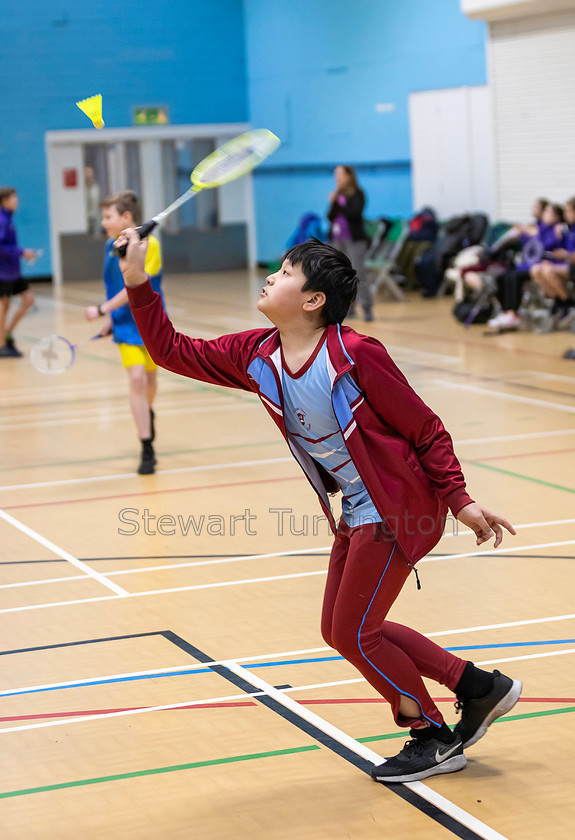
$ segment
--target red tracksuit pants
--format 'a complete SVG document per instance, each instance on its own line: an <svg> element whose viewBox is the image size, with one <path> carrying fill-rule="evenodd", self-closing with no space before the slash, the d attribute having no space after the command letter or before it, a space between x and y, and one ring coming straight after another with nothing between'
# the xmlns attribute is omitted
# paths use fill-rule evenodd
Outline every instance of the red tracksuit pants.
<svg viewBox="0 0 575 840"><path fill-rule="evenodd" d="M421 676L428 677L454 691L467 662L446 651L424 636L405 626L385 620L389 610L400 592L411 570L407 560L383 524L366 525L351 530L342 518L331 553L322 612L322 635L326 642L357 668L369 683L390 703L396 723L400 726L411 726L419 721L439 725L443 724L443 717L427 691ZM401 695L414 699L421 709L421 718L404 718L399 711Z"/></svg>

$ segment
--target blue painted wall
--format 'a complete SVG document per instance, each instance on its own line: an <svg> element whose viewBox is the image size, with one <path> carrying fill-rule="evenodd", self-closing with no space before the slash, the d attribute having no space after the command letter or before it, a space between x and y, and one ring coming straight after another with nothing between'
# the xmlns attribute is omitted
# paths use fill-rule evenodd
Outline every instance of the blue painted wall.
<svg viewBox="0 0 575 840"><path fill-rule="evenodd" d="M245 0L246 41L250 119L254 125L268 127L281 137L284 143L269 163L267 171L258 170L255 175L259 258L266 261L280 254L300 215L308 211L325 213L328 192L333 188L332 167L340 162L355 165L369 201L366 215L406 215L412 212L408 108L409 93L415 91L486 84L485 40L487 27L481 22L468 20L461 12L458 0L292 0L288 4L262 0ZM376 103L393 104L392 112L376 113Z"/></svg>
<svg viewBox="0 0 575 840"><path fill-rule="evenodd" d="M16 219L21 245L44 248L45 255L27 274L50 274L47 184L44 131L90 127L74 102L93 93L102 92L108 127L131 125L134 104L166 104L172 123L252 121L255 126L270 127L284 142L264 170L255 171L255 185L259 260L266 261L280 255L302 212L324 212L328 192L333 188L332 167L340 161L356 165L369 198L368 215L411 213L411 182L409 160L408 92L486 83L484 25L462 16L457 0L292 0L288 4L267 0L122 0L91 0L83 4L66 0L3 0L0 21L0 184L16 185L22 199ZM376 114L375 103L393 103L394 111Z"/></svg>
<svg viewBox="0 0 575 840"><path fill-rule="evenodd" d="M46 255L25 273L29 275L50 274L47 177L43 134L48 130L90 128L87 118L75 106L75 102L94 93L103 93L105 125L112 127L132 125L132 106L166 104L173 124L246 121L248 117L244 27L242 0L171 0L157 3L150 0L89 0L85 4L68 0L2 0L0 15L0 183L17 187L21 203L15 219L20 242L24 247L43 248Z"/></svg>

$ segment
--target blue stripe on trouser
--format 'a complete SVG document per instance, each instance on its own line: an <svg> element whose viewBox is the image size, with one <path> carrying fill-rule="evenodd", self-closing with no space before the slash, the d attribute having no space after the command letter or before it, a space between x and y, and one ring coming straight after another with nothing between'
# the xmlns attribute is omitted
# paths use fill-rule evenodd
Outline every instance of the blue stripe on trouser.
<svg viewBox="0 0 575 840"><path fill-rule="evenodd" d="M361 645L361 632L371 606L376 596L392 558L396 547L396 542L394 544L386 566L383 572L370 602L364 615L358 631L358 647L362 656L374 670L378 673L402 695L414 700L418 705L421 711L423 717L435 726L441 726L424 714L420 701L412 695L402 690L394 683L373 664L365 654Z"/></svg>

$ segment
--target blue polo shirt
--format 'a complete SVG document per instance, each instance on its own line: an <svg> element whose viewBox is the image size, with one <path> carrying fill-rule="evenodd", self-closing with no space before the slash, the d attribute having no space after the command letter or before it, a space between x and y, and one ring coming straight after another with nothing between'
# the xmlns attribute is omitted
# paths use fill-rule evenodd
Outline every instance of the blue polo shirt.
<svg viewBox="0 0 575 840"><path fill-rule="evenodd" d="M131 312L129 303L114 310L110 313L112 320L114 342L135 345L144 345ZM108 301L124 289L124 281L118 258L113 253L114 238L110 238L106 243L104 263L104 279ZM145 266L145 271L149 276L153 289L163 298L161 289L162 273L162 267L160 245L156 237L150 236Z"/></svg>

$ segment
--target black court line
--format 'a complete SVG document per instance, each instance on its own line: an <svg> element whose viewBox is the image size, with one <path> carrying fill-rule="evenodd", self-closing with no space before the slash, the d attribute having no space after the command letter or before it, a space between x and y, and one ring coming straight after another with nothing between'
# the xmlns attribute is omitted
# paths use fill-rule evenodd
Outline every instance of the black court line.
<svg viewBox="0 0 575 840"><path fill-rule="evenodd" d="M355 767L368 775L374 765L315 726L273 698L261 694L261 689L253 685L224 666L215 665L210 669L233 684L248 695L257 695L253 698L347 761ZM78 646L154 636L162 636L168 641L200 662L209 665L214 659L173 632L167 630L106 637L4 651L0 651L0 656ZM485 840L482 837L432 803L402 784L379 783L389 791L398 796L462 840Z"/></svg>
<svg viewBox="0 0 575 840"><path fill-rule="evenodd" d="M252 698L282 717L369 776L374 764L353 751L273 698L263 695ZM404 800L463 840L484 840L481 836L403 784L394 784L380 783L384 787ZM163 635L176 646L188 653L198 661L207 664L215 662L213 658L206 654L171 631L166 631ZM233 672L225 666L215 665L210 669L249 695L261 690Z"/></svg>
<svg viewBox="0 0 575 840"><path fill-rule="evenodd" d="M10 650L0 651L0 656L48 650L69 647L86 645L137 638L153 636L165 636L171 631L155 631L149 632L116 636L99 638L70 642Z"/></svg>
<svg viewBox="0 0 575 840"><path fill-rule="evenodd" d="M197 555L166 555L107 557L98 557L76 558L86 562L113 561L146 560L154 560L185 559L189 560L200 559L232 559L238 557L245 557L249 559L266 559L259 555L233 554L219 554ZM0 561L0 566L7 565L20 565L50 563L68 563L68 561L58 557L52 559ZM299 555L296 551L289 557L306 556L312 557L317 556L329 556L330 551L322 552L309 552L305 551Z"/></svg>
<svg viewBox="0 0 575 840"><path fill-rule="evenodd" d="M160 557L152 556L130 557L111 557L77 558L85 562L160 559L231 559L245 556L249 559L260 559L260 555L250 555L236 554L228 555L216 554L214 555L164 555ZM517 559L548 559L575 560L575 555L562 555L534 554L530 552L523 554L506 554L505 557ZM67 560L57 557L53 559L0 561L0 566L57 563L68 564ZM303 556L310 557L328 557L330 552L302 552L302 554L295 553L289 557ZM450 559L455 554L440 554L431 552L425 557ZM480 556L503 556L492 552L483 552ZM184 563L181 568L186 568ZM143 572L147 571L144 567Z"/></svg>

